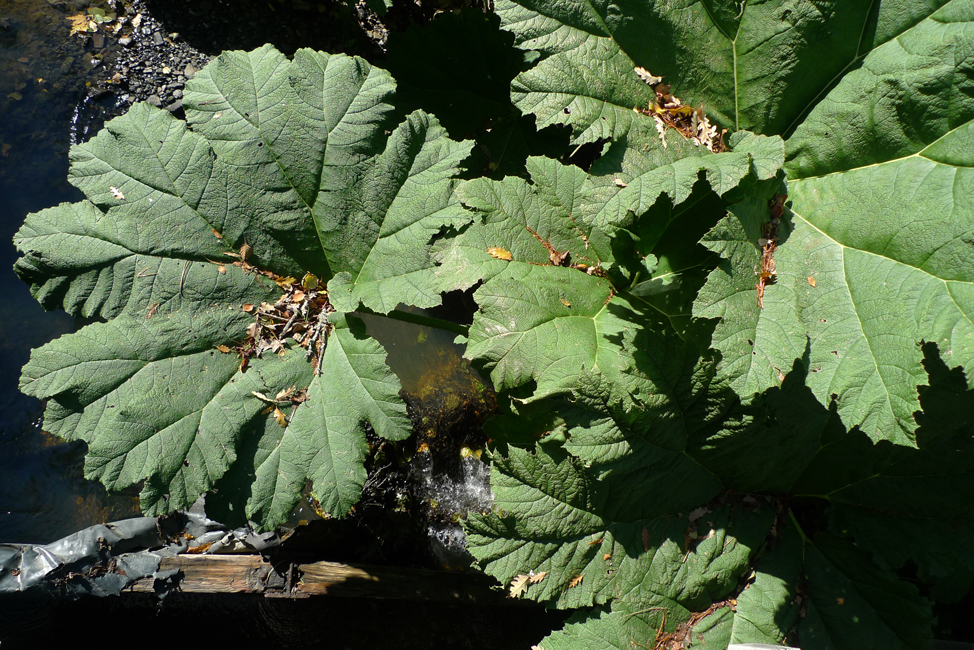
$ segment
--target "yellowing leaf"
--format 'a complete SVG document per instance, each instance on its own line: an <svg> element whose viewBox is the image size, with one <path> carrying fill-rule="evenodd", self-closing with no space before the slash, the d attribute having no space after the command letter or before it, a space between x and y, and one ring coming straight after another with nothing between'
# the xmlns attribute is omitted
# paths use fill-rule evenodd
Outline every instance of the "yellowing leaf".
<svg viewBox="0 0 974 650"><path fill-rule="evenodd" d="M275 408L273 412L275 418L277 422L282 428L287 428L288 420L286 416L279 408Z"/></svg>
<svg viewBox="0 0 974 650"><path fill-rule="evenodd" d="M78 15L69 16L65 18L70 22L71 26L69 36L88 31L88 17L83 14L76 14Z"/></svg>
<svg viewBox="0 0 974 650"><path fill-rule="evenodd" d="M311 290L317 288L319 283L319 279L314 274L310 273L306 273L302 280L302 286L307 290Z"/></svg>
<svg viewBox="0 0 974 650"><path fill-rule="evenodd" d="M488 247L487 252L495 258L500 259L507 261L512 261L512 256L511 252L503 248L499 247Z"/></svg>
<svg viewBox="0 0 974 650"><path fill-rule="evenodd" d="M579 575L573 578L572 578L568 585L569 589L578 586L582 581L585 575Z"/></svg>
<svg viewBox="0 0 974 650"><path fill-rule="evenodd" d="M225 345L217 345L216 348L219 351L223 353L230 353L232 349Z"/></svg>

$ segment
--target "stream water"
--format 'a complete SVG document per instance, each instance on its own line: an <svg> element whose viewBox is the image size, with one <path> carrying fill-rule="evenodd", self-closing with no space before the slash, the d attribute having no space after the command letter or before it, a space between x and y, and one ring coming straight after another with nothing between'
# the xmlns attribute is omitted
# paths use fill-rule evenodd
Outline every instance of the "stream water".
<svg viewBox="0 0 974 650"><path fill-rule="evenodd" d="M61 442L41 432L42 404L18 391L19 370L28 359L30 350L74 328L72 319L62 312L46 314L11 268L17 257L12 240L27 213L81 198L81 193L66 182L69 145L101 127L101 116L109 107L89 98L87 82L94 76L92 53L80 38L68 36L67 4L44 0L4 0L0 5L0 296L0 451L0 542L50 542L87 525L131 515L137 505L130 496L107 495L101 485L82 479L84 445Z"/></svg>

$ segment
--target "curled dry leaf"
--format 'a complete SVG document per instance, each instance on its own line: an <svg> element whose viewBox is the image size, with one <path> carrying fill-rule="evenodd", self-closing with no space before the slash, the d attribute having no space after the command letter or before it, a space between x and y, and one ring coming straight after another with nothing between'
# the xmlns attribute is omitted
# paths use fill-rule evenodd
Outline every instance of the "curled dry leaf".
<svg viewBox="0 0 974 650"><path fill-rule="evenodd" d="M517 598L523 595L526 591L529 585L538 583L544 580L548 573L548 571L536 573L532 571L527 574L521 574L512 579L509 590L511 598Z"/></svg>
<svg viewBox="0 0 974 650"><path fill-rule="evenodd" d="M654 86L658 84L662 81L662 77L652 75L649 71L642 67L638 67L633 68L640 79L649 85Z"/></svg>

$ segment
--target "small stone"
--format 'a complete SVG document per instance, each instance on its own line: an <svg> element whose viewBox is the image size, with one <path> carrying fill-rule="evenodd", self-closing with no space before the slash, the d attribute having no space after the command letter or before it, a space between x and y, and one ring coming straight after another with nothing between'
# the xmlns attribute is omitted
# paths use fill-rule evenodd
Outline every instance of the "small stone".
<svg viewBox="0 0 974 650"><path fill-rule="evenodd" d="M133 42L132 37L128 36L124 36L120 38L119 37L118 42L124 47L130 47Z"/></svg>
<svg viewBox="0 0 974 650"><path fill-rule="evenodd" d="M164 74L168 74L172 71L171 70L168 66L166 66L162 68L163 75Z"/></svg>
<svg viewBox="0 0 974 650"><path fill-rule="evenodd" d="M105 38L103 34L99 32L97 32L92 35L92 44L95 50L99 50L103 48L105 43Z"/></svg>
<svg viewBox="0 0 974 650"><path fill-rule="evenodd" d="M156 94L152 94L146 98L146 102L153 106L158 107L162 107L162 101L160 97Z"/></svg>
<svg viewBox="0 0 974 650"><path fill-rule="evenodd" d="M174 90L172 94L174 98L179 99L181 99L183 95L183 91L178 89Z"/></svg>
<svg viewBox="0 0 974 650"><path fill-rule="evenodd" d="M188 64L185 68L183 74L186 79L192 79L197 71L197 69L192 64Z"/></svg>
<svg viewBox="0 0 974 650"><path fill-rule="evenodd" d="M178 99L166 107L166 110L172 113L178 110L182 107L182 103L181 99Z"/></svg>
<svg viewBox="0 0 974 650"><path fill-rule="evenodd" d="M152 43L158 46L164 44L164 36L158 31L152 33Z"/></svg>

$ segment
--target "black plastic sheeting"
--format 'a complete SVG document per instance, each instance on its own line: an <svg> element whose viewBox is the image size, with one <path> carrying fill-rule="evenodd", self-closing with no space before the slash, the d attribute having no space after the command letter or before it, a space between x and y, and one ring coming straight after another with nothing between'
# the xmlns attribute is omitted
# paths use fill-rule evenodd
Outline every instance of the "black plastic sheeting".
<svg viewBox="0 0 974 650"><path fill-rule="evenodd" d="M161 517L141 517L93 526L46 545L0 543L0 594L37 590L71 598L87 595L103 596L117 595L126 587L139 579L153 577L157 595L165 597L177 576L178 570L158 571L162 558L189 552L199 553L258 552L279 545L282 539L274 532L259 534L245 528L229 530L221 524L205 517L200 508Z"/></svg>

